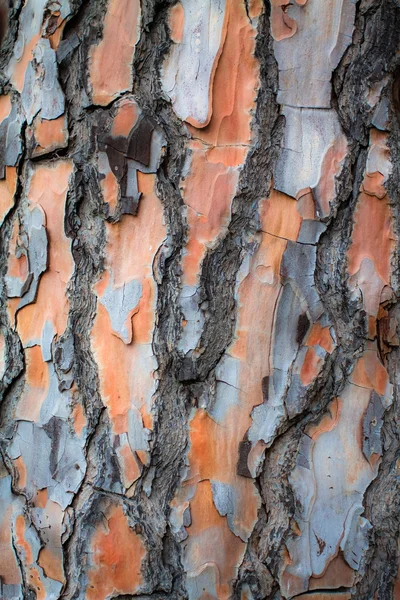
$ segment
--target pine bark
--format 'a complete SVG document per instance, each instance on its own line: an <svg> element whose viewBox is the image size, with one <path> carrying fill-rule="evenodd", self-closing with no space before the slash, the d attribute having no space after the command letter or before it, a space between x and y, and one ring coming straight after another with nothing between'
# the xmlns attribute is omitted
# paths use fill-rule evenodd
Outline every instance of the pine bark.
<svg viewBox="0 0 400 600"><path fill-rule="evenodd" d="M6 600L160 599L217 600L395 600L400 597L399 561L400 283L399 264L400 114L400 8L398 0L296 0L291 4L272 0L5 0L0 3L0 526L0 598Z"/></svg>

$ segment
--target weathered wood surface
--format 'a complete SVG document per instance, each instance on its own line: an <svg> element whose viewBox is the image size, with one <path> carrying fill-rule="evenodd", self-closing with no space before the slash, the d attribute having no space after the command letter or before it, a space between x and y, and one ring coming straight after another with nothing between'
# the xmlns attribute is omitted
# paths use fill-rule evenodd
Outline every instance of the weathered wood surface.
<svg viewBox="0 0 400 600"><path fill-rule="evenodd" d="M399 350L400 8L397 0L296 0L290 4L277 0L71 0L2 0L0 7L0 277L0 596L2 600L104 599L273 600L399 600L400 457Z"/></svg>

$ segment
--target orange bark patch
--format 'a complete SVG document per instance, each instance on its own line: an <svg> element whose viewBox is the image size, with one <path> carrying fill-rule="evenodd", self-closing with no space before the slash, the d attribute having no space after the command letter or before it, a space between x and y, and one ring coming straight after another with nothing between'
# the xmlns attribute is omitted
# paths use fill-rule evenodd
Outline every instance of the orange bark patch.
<svg viewBox="0 0 400 600"><path fill-rule="evenodd" d="M242 368L244 372L241 378L241 384L246 390L251 380L258 391L256 404L262 403L261 388L261 378L269 374L269 358L271 346L274 312L280 289L280 267L283 255L287 245L286 240L272 236L268 234L263 234L259 248L252 260L249 273L240 285L238 295L238 315L235 335L236 339L230 351L232 355L243 360ZM254 319L254 315L258 315L257 320ZM263 227L265 221L261 221ZM260 348L264 349L261 353Z"/></svg>
<svg viewBox="0 0 400 600"><path fill-rule="evenodd" d="M146 423L151 423L151 400L155 387L153 372L155 365L152 356L151 343L154 325L154 316L156 297L156 286L152 274L152 267L155 254L165 238L165 230L162 207L153 190L155 179L154 175L140 175L138 179L139 189L143 194L140 201L138 214L135 218L127 214L116 224L107 224L106 266L107 270L102 279L95 287L100 298L108 284L110 271L112 273L114 286L118 288L135 279L141 282L142 294L132 321L133 338L131 344L126 344L114 335L107 310L98 302L96 316L91 335L93 350L99 365L102 398L109 409L114 434L126 433L128 428L128 411L133 406L140 411Z"/></svg>
<svg viewBox="0 0 400 600"><path fill-rule="evenodd" d="M47 577L62 583L64 582L64 573L63 569L62 560L60 560L60 552L54 552L50 547L44 546L40 551L38 559L38 565L42 568L44 573Z"/></svg>
<svg viewBox="0 0 400 600"><path fill-rule="evenodd" d="M361 193L359 197L354 217L354 227L352 237L352 243L348 252L349 266L349 272L351 275L355 273L360 269L361 263L364 258L369 258L373 263L378 274L387 285L390 280L390 264L391 258L394 248L394 239L391 210L389 204L385 201L380 201L377 197L369 195L365 193Z"/></svg>
<svg viewBox="0 0 400 600"><path fill-rule="evenodd" d="M0 122L1 122L7 117L8 117L11 111L12 105L11 100L11 96L9 95L1 95L0 98Z"/></svg>
<svg viewBox="0 0 400 600"><path fill-rule="evenodd" d="M342 407L342 401L340 398L336 398L328 405L328 411L317 424L312 424L308 426L306 430L306 434L314 440L314 441L323 433L333 430L337 425Z"/></svg>
<svg viewBox="0 0 400 600"><path fill-rule="evenodd" d="M249 5L249 15L251 19L255 18L259 16L263 13L264 9L264 5L263 0L250 0Z"/></svg>
<svg viewBox="0 0 400 600"><path fill-rule="evenodd" d="M42 331L46 320L50 320L57 334L62 334L66 327L68 312L68 301L66 295L66 286L72 274L74 265L70 247L71 243L64 233L64 226L65 204L69 177L72 171L72 164L68 161L60 161L53 166L43 165L36 169L31 180L29 190L29 199L31 207L38 205L43 209L46 216L46 230L49 244L48 269L41 277L36 302L26 306L18 312L17 318L18 332L24 344L35 339L41 339Z"/></svg>
<svg viewBox="0 0 400 600"><path fill-rule="evenodd" d="M43 488L45 489L38 490L36 493L36 497L34 499L34 503L36 507L41 508L45 508L46 505L48 500L48 492L47 488Z"/></svg>
<svg viewBox="0 0 400 600"><path fill-rule="evenodd" d="M217 573L217 597L221 600L226 600L230 597L232 590L232 584L237 574L238 567L243 557L245 550L245 544L236 536L229 529L225 518L220 516L214 505L210 482L202 481L198 485L194 498L191 502L191 513L192 521L191 526L187 528L188 536L185 546L184 564L189 575L199 574L203 568L210 564L214 565Z"/></svg>
<svg viewBox="0 0 400 600"><path fill-rule="evenodd" d="M118 449L118 454L120 459L122 463L122 471L124 479L124 487L129 488L140 476L141 472L138 464L130 448L129 444L125 444Z"/></svg>
<svg viewBox="0 0 400 600"><path fill-rule="evenodd" d="M103 37L99 44L91 49L89 56L90 80L92 87L92 97L94 104L105 106L121 93L131 89L132 83L132 63L136 44L139 37L140 15L140 0L110 0L104 22Z"/></svg>
<svg viewBox="0 0 400 600"><path fill-rule="evenodd" d="M297 203L293 198L273 189L270 196L266 201L262 203L260 214L264 229L267 233L293 241L296 241L300 230L302 220L297 210Z"/></svg>
<svg viewBox="0 0 400 600"><path fill-rule="evenodd" d="M93 565L88 572L88 586L86 592L87 600L104 600L112 594L135 594L139 589L142 582L141 565L146 553L140 537L130 528L126 517L121 506L113 506L110 511L108 517L108 526L106 530L99 524L91 540L91 546L93 554L92 561Z"/></svg>
<svg viewBox="0 0 400 600"><path fill-rule="evenodd" d="M191 445L188 457L190 466L190 484L206 479L231 485L236 496L237 507L235 513L235 524L242 531L251 531L257 517L258 501L252 480L238 476L236 472L239 444L250 424L248 408L236 406L229 410L222 425L218 425L204 410L199 409L190 423L190 441Z"/></svg>
<svg viewBox="0 0 400 600"><path fill-rule="evenodd" d="M271 0L271 31L273 38L277 41L292 37L297 32L297 22L289 16L286 12L287 5L286 0Z"/></svg>
<svg viewBox="0 0 400 600"><path fill-rule="evenodd" d="M297 209L300 215L303 219L307 219L311 220L315 219L315 204L312 192L310 188L307 188L307 190L302 190L297 196Z"/></svg>
<svg viewBox="0 0 400 600"><path fill-rule="evenodd" d="M56 25L56 29L53 34L49 36L49 38L50 44L52 49L56 51L58 48L63 35L64 29L67 23L67 19L62 19L61 15L60 14Z"/></svg>
<svg viewBox="0 0 400 600"><path fill-rule="evenodd" d="M330 327L322 327L319 323L315 323L312 327L310 332L307 338L307 346L314 346L318 345L322 348L328 353L332 353L334 346L333 340L330 331Z"/></svg>
<svg viewBox="0 0 400 600"><path fill-rule="evenodd" d="M384 395L388 384L388 374L385 368L380 361L376 351L372 350L367 350L362 357L358 360L351 377L351 381L356 385L375 390L379 395Z"/></svg>
<svg viewBox="0 0 400 600"><path fill-rule="evenodd" d="M237 452L238 443L242 437L239 427L235 430L230 428L235 420L235 411L231 411L230 419L224 423L224 427L229 427L230 431L224 432L223 428L214 421L204 409L198 409L190 424L190 438L191 446L188 457L193 478L204 479L214 479L223 482L228 482L234 477L236 472Z"/></svg>
<svg viewBox="0 0 400 600"><path fill-rule="evenodd" d="M309 582L309 590L320 589L334 589L340 587L352 587L354 582L355 574L354 572L345 561L341 553L339 553L329 564L323 576L319 578L312 577Z"/></svg>
<svg viewBox="0 0 400 600"><path fill-rule="evenodd" d="M132 129L135 125L138 119L139 113L138 105L132 99L125 99L119 104L117 113L114 118L111 131L111 135L115 137L122 136L127 137Z"/></svg>
<svg viewBox="0 0 400 600"><path fill-rule="evenodd" d="M226 37L216 70L213 85L210 89L212 106L212 117L209 124L205 128L199 129L189 126L194 135L204 141L213 145L248 144L251 138L251 112L255 105L255 98L259 83L259 71L258 62L254 55L256 30L250 23L246 13L245 4L235 0L231 0L225 9L229 11Z"/></svg>
<svg viewBox="0 0 400 600"><path fill-rule="evenodd" d="M4 180L0 180L0 224L14 203L14 195L16 190L17 180L17 171L15 167L6 167L6 176Z"/></svg>
<svg viewBox="0 0 400 600"><path fill-rule="evenodd" d="M36 596L37 600L46 600L46 591L43 585L37 568L33 567L33 555L31 547L25 537L26 526L24 517L22 515L18 515L16 519L15 530L16 543L20 550L24 555L24 566L26 564L29 575L29 583L30 587L33 587L36 592Z"/></svg>
<svg viewBox="0 0 400 600"><path fill-rule="evenodd" d="M67 126L66 116L62 115L56 119L50 120L41 119L40 117L35 121L34 132L37 146L33 154L34 157L60 148L64 148L67 144L68 131Z"/></svg>
<svg viewBox="0 0 400 600"><path fill-rule="evenodd" d="M150 456L148 452L143 450L138 450L137 449L136 454L139 460L142 464L147 466L149 464Z"/></svg>
<svg viewBox="0 0 400 600"><path fill-rule="evenodd" d="M366 173L361 187L364 192L369 195L375 196L379 199L383 199L387 193L385 188L383 184L384 182L384 176L378 172L373 173Z"/></svg>
<svg viewBox="0 0 400 600"><path fill-rule="evenodd" d="M114 422L114 429L115 433L122 433L126 431L126 418L130 405L130 395L128 375L130 366L127 357L128 351L125 351L123 342L112 334L111 325L107 311L102 305L98 303L97 308L97 315L92 330L92 338L96 360L98 361L101 386L101 392L103 400L109 408L111 420ZM118 417L119 426L115 421ZM123 423L121 423L121 417L123 417Z"/></svg>
<svg viewBox="0 0 400 600"><path fill-rule="evenodd" d="M224 163L224 156L220 152L218 158L221 162L214 163L207 160L207 155L202 144L195 142L190 145L193 151L190 174L182 184L182 189L185 203L188 207L189 238L186 248L186 254L183 260L184 282L188 285L196 285L201 262L206 248L209 243L216 239L224 224L228 223L231 202L235 193L238 177L238 173ZM226 150L228 161L231 157L231 150Z"/></svg>
<svg viewBox="0 0 400 600"><path fill-rule="evenodd" d="M104 202L108 204L112 212L114 212L117 206L119 195L119 185L117 180L113 172L110 169L101 180L100 184Z"/></svg>
<svg viewBox="0 0 400 600"><path fill-rule="evenodd" d="M26 466L23 460L22 456L19 457L13 461L14 466L16 469L18 473L18 488L23 490L26 486L27 482L27 475Z"/></svg>
<svg viewBox="0 0 400 600"><path fill-rule="evenodd" d="M34 422L38 422L41 407L47 395L49 387L49 376L47 363L43 361L40 345L25 349L26 371L26 376L25 387L17 408L17 418Z"/></svg>
<svg viewBox="0 0 400 600"><path fill-rule="evenodd" d="M3 514L4 517L0 524L0 550L1 554L0 569L0 577L2 582L6 585L17 585L21 583L21 576L15 553L13 549L12 540L12 529L10 525L12 521L12 507L10 504L5 510Z"/></svg>
<svg viewBox="0 0 400 600"><path fill-rule="evenodd" d="M152 414L146 411L146 407L142 406L140 410L144 427L150 430L154 429L153 428L153 418Z"/></svg>
<svg viewBox="0 0 400 600"><path fill-rule="evenodd" d="M329 203L335 196L335 177L340 173L341 164L345 157L347 152L347 142L344 136L342 135L337 139L336 143L329 147L324 156L321 167L321 176L318 185L318 193L321 205L323 216L330 214L330 207Z"/></svg>
<svg viewBox="0 0 400 600"><path fill-rule="evenodd" d="M16 61L12 72L11 81L18 92L22 92L24 84L26 70L30 61L34 58L32 53L36 45L40 38L40 34L38 33L25 43L25 44L22 56L18 61Z"/></svg>
<svg viewBox="0 0 400 600"><path fill-rule="evenodd" d="M119 222L114 224L106 224L107 232L106 263L112 270L114 277L114 285L120 287L126 282L134 278L141 279L152 275L152 265L155 254L166 235L163 220L163 210L161 204L153 190L155 179L154 175L145 175L138 173L139 190L143 195L140 201L138 213L136 217L128 215L123 216ZM132 257L128 261L127 257Z"/></svg>
<svg viewBox="0 0 400 600"><path fill-rule="evenodd" d="M304 360L300 373L300 378L302 383L305 387L309 385L316 378L319 373L323 363L323 359L319 357L314 348L310 347L307 351Z"/></svg>
<svg viewBox="0 0 400 600"><path fill-rule="evenodd" d="M170 37L173 42L178 43L182 43L183 36L184 22L184 9L181 3L177 2L171 9L169 12L169 17L168 22L170 29Z"/></svg>
<svg viewBox="0 0 400 600"><path fill-rule="evenodd" d="M72 419L74 428L76 433L78 437L80 437L84 428L86 427L87 421L82 405L78 403L74 407L72 413Z"/></svg>
<svg viewBox="0 0 400 600"><path fill-rule="evenodd" d="M132 319L134 334L134 342L140 344L151 344L152 332L154 321L155 293L154 282L149 278L147 278L142 281L142 294L137 311L133 314Z"/></svg>
<svg viewBox="0 0 400 600"><path fill-rule="evenodd" d="M244 164L245 159L248 151L246 147L242 146L217 146L206 151L206 158L207 162L215 164L221 163L227 167L237 167Z"/></svg>

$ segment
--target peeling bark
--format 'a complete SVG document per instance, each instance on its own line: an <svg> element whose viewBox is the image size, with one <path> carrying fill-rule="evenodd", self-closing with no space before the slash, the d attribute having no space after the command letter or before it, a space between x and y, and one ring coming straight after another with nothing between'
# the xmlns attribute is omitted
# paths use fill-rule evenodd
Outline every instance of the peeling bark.
<svg viewBox="0 0 400 600"><path fill-rule="evenodd" d="M0 597L5 600L153 599L224 600L334 599L389 600L400 597L399 494L399 219L400 11L397 0L330 0L323 8L317 0L297 0L290 4L275 0L6 0L0 2L0 437Z"/></svg>

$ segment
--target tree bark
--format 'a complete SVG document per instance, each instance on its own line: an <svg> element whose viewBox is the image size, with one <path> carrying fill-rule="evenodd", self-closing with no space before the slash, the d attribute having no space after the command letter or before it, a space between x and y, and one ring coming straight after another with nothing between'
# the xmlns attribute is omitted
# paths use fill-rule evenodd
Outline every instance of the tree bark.
<svg viewBox="0 0 400 600"><path fill-rule="evenodd" d="M72 0L3 0L0 9L0 282L0 598L6 600L62 599L315 600L399 600L399 438L400 276L399 272L400 14L399 0L296 0L289 5L277 0Z"/></svg>

